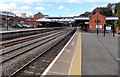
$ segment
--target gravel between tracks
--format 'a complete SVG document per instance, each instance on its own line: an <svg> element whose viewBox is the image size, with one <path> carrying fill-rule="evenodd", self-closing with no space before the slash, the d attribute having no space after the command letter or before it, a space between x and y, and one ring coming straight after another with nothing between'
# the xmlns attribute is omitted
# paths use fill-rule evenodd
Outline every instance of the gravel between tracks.
<svg viewBox="0 0 120 77"><path fill-rule="evenodd" d="M31 58L35 57L36 55L41 53L43 51L48 47L52 45L54 43L58 41L59 40L52 40L52 41L45 44L29 52L28 52L25 54L18 57L14 60L10 61L9 62L4 64L4 66L6 66L5 69L6 68L7 68L6 71L3 66L3 73L5 75L9 75L14 71L18 69L18 68L26 63L31 60ZM8 65L7 67L6 65ZM46 45L47 45L47 46L46 47Z"/></svg>
<svg viewBox="0 0 120 77"><path fill-rule="evenodd" d="M72 36L74 34L75 30L74 31L61 41L49 50L47 51L48 52L43 55L28 67L17 75L18 76L40 76L49 65L54 59L57 55L62 49L64 46Z"/></svg>

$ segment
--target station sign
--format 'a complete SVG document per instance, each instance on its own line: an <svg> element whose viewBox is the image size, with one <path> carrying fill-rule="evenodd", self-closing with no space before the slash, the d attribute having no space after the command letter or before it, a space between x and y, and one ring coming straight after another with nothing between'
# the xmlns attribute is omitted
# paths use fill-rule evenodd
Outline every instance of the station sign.
<svg viewBox="0 0 120 77"><path fill-rule="evenodd" d="M99 25L96 25L96 29L102 29L102 25L101 24L97 24Z"/></svg>
<svg viewBox="0 0 120 77"><path fill-rule="evenodd" d="M107 25L106 30L111 30L111 28L112 27L108 26Z"/></svg>

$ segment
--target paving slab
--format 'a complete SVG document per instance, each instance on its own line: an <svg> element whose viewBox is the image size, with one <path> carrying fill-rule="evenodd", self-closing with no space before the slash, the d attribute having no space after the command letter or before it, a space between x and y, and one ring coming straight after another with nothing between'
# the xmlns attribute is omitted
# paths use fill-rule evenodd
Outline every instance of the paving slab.
<svg viewBox="0 0 120 77"><path fill-rule="evenodd" d="M78 39L79 30L78 30L73 38L64 50L57 60L52 66L49 70L46 75L69 75L71 70L73 61L74 55L76 48L77 39Z"/></svg>
<svg viewBox="0 0 120 77"><path fill-rule="evenodd" d="M118 75L118 63L117 59L118 55L118 38L117 36L113 37L112 38L112 34L107 34L104 38L103 34L101 34L97 36L98 35L94 33L90 33L82 32L82 51L83 49L82 54L83 52L82 57L82 75Z"/></svg>

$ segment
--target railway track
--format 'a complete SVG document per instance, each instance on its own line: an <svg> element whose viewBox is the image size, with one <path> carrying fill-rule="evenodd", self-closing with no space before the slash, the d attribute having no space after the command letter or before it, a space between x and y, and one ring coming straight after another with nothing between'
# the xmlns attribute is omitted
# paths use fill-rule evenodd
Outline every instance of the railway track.
<svg viewBox="0 0 120 77"><path fill-rule="evenodd" d="M20 38L33 35L44 33L49 32L55 30L64 29L61 27L58 27L54 28L41 28L27 29L20 30L8 31L4 31L0 32L0 35L2 35L1 39L3 39L0 41L5 41L12 40L18 38Z"/></svg>
<svg viewBox="0 0 120 77"><path fill-rule="evenodd" d="M56 32L58 31L56 31L54 32L50 32L42 34L32 37L25 38L18 40L17 40L10 42L1 44L0 50L1 49L2 49L15 45L29 41L39 38L52 34Z"/></svg>
<svg viewBox="0 0 120 77"><path fill-rule="evenodd" d="M44 39L37 40L28 44L28 43L7 51L6 50L2 50L2 53L0 53L0 57L1 55L4 55L19 49L18 50L27 46L35 44L35 43L39 42L47 38L43 38L44 37L48 36L49 35L53 34L56 35L56 33L58 33L59 31L54 31L54 32L48 32L48 33L45 33L38 35L36 37L31 37L29 38L30 40L29 41L31 41L32 39L35 40L35 39L43 38ZM17 43L17 39L16 42L14 43L14 41L6 43L5 44L6 46L11 44L10 48L12 46L12 44L15 44L13 46L21 43L25 43L25 41L28 42L28 40L27 40L28 38L25 38L18 41L18 43ZM61 33L62 31L60 31ZM49 37L48 38L49 38ZM27 41L26 41L27 40Z"/></svg>
<svg viewBox="0 0 120 77"><path fill-rule="evenodd" d="M30 52L30 51L34 50L40 46L42 46L44 44L59 37L59 36L62 36L65 35L65 33L68 33L69 32L69 30L66 31L66 30L62 32L62 31L58 32L58 33L55 33L52 36L50 36L41 40L35 42L34 44L31 44L31 46L34 46L29 49L27 49L24 51L19 50L19 51L22 51L18 53L18 52L17 52L17 54L14 55L11 55L11 56L7 56L7 58L5 58L3 57L4 59L1 61L1 64L3 64L4 65L5 64L6 65L6 64L9 64L9 62L15 61L15 59L16 57L20 57L22 55ZM7 54L8 55L8 53L10 53L13 54L13 51L7 53L4 53L2 56L5 56ZM43 41L42 43L39 44L38 42ZM48 39L48 40L44 41L43 40ZM35 43L38 43L38 44L34 45ZM38 52L42 54L43 52ZM27 61L26 62L30 61L30 59ZM18 51L18 50L14 50L14 51ZM35 58L35 57L31 57L31 58ZM18 49L21 49L21 48L18 48ZM37 54L34 54L34 56ZM50 38L49 40L48 38ZM25 49L24 47L26 46L23 47ZM11 60L13 60L11 61ZM6 62L8 62L6 63ZM10 64L10 65L12 65ZM12 53L11 52L12 52ZM10 55L10 54L9 54ZM29 57L30 58L30 57ZM17 61L17 60L16 60ZM24 63L23 63L24 64ZM16 69L15 69L16 70ZM4 73L3 74L4 74Z"/></svg>
<svg viewBox="0 0 120 77"><path fill-rule="evenodd" d="M2 62L0 62L1 63L3 63L16 57L27 52L29 52L29 51L34 49L52 40L58 37L62 34L64 33L59 32L61 33L59 33L55 36L54 37L52 36L46 38L35 42L26 46L22 47L23 48L26 50L22 51L23 49L18 50L21 52L18 52L13 56L14 55L10 56L11 55L7 53L11 53L13 54L15 52L12 51L2 54L3 58L2 56ZM39 43L38 42L46 40L48 38L52 38L44 42L39 44ZM31 48L29 49L25 49L25 47L26 47L29 46ZM8 57L4 59L4 56L7 54L8 56ZM14 51L18 51L16 50L18 49L14 50ZM36 44L37 42L38 44ZM35 45L34 46L34 44L35 44Z"/></svg>
<svg viewBox="0 0 120 77"><path fill-rule="evenodd" d="M31 74L25 74L25 75L41 75L42 73L47 67L59 52L61 50L65 43L67 43L67 42L73 34L74 34L75 30L74 31L66 33L65 35L64 33L64 38L63 36L61 40L58 41L50 47L48 48L37 56L23 66L11 74L10 77L12 77L24 75L24 74L26 72L24 71L30 68L28 67L34 67L32 68L34 69L29 71L29 72L35 70L34 68L35 67L37 66L35 66L38 62L39 64L40 65L40 63L45 63L42 61L46 61L47 64L48 65L42 64L43 67L45 67L40 69L40 68L39 66L40 71L39 69L39 73L34 73L37 71L35 71ZM58 48L59 46L59 49L57 49L56 50L56 45L57 47ZM65 41L62 42L62 41L60 41L64 39ZM65 37L69 37L66 39L65 38ZM61 42L61 46L59 43ZM46 60L45 59L46 57ZM44 65L46 66L43 66Z"/></svg>

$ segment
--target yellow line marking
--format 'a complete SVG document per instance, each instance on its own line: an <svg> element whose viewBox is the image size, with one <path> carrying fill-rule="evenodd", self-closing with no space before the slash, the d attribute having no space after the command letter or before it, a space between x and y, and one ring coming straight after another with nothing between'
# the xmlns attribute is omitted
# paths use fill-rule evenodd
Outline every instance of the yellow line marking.
<svg viewBox="0 0 120 77"><path fill-rule="evenodd" d="M81 38L81 32L79 32L78 35L76 46L75 53L74 51L74 56L72 66L70 71L70 75L81 75L81 60L82 60L81 58L82 52L81 53L82 49L81 41L82 43Z"/></svg>

